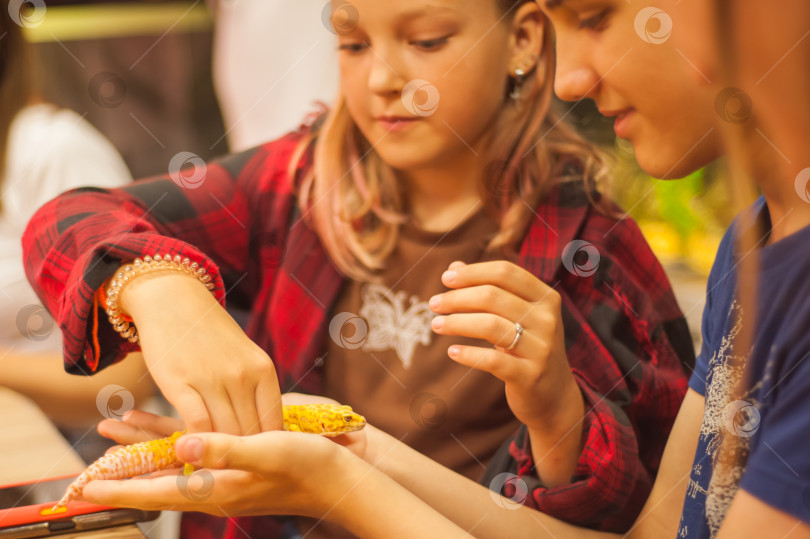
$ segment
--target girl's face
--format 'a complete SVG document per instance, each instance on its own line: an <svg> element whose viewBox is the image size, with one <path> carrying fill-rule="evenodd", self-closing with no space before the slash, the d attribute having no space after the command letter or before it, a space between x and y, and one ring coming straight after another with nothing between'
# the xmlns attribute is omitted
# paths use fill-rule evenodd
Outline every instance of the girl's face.
<svg viewBox="0 0 810 539"><path fill-rule="evenodd" d="M363 134L385 162L396 169L408 171L440 167L452 167L481 153L482 138L505 102L505 90L514 42L508 23L502 21L495 0L351 0L351 4L333 0L333 19L339 35L341 86L349 112Z"/></svg>
<svg viewBox="0 0 810 539"><path fill-rule="evenodd" d="M714 99L720 90L711 83L687 54L674 45L670 37L678 31L667 12L656 5L666 6L666 0L639 3L622 0L537 0L555 29L557 66L555 88L559 97L566 100L593 99L604 116L616 116L615 131L633 144L638 162L651 175L661 178L681 177L719 157L721 153Z"/></svg>

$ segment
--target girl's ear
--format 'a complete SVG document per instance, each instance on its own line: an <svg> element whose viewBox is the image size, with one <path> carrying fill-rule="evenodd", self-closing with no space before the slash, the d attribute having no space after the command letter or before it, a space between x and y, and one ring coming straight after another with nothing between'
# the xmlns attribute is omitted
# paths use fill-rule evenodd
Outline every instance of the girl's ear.
<svg viewBox="0 0 810 539"><path fill-rule="evenodd" d="M546 29L546 18L535 1L529 1L524 3L516 10L512 23L511 49L512 50L508 67L509 75L514 76L517 71L526 74L533 72L537 67L543 52L543 46Z"/></svg>

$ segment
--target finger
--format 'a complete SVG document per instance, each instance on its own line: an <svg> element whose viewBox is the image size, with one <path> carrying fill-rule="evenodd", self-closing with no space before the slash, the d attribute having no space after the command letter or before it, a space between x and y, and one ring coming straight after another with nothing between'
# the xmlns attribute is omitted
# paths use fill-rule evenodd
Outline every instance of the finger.
<svg viewBox="0 0 810 539"><path fill-rule="evenodd" d="M181 420L175 418L158 415L138 410L133 410L125 415L122 421L107 419L101 421L97 427L98 433L121 444L126 445L152 440L169 436L175 432L184 430L185 426Z"/></svg>
<svg viewBox="0 0 810 539"><path fill-rule="evenodd" d="M205 406L211 419L212 431L236 435L241 435L241 429L234 406L229 393L225 387L221 385L211 386L206 385L199 388L199 392L205 404Z"/></svg>
<svg viewBox="0 0 810 539"><path fill-rule="evenodd" d="M281 430L283 427L281 395L277 376L274 368L262 370L262 375L259 379L254 395L261 431Z"/></svg>
<svg viewBox="0 0 810 539"><path fill-rule="evenodd" d="M494 346L507 349L516 339L516 324L502 317L486 313L465 313L463 314L453 314L446 316L437 316L431 322L431 327L437 334L446 335L455 335L484 340L489 342ZM524 350L532 349L527 342L532 338L530 332L524 331L517 344L510 352L520 355L518 348L522 346Z"/></svg>
<svg viewBox="0 0 810 539"><path fill-rule="evenodd" d="M448 350L448 356L457 363L489 373L507 383L513 383L524 379L526 375L526 360L505 353L496 349L471 346L453 345Z"/></svg>
<svg viewBox="0 0 810 539"><path fill-rule="evenodd" d="M442 281L447 287L455 289L490 284L497 286L527 301L534 302L541 301L549 295L549 291L554 291L550 287L526 270L512 263L505 261L495 261L473 264L449 269L442 276Z"/></svg>
<svg viewBox="0 0 810 539"><path fill-rule="evenodd" d="M255 397L255 389L247 387L228 387L228 394L234 410L239 427L239 432L235 434L248 435L256 434L260 432L260 424Z"/></svg>
<svg viewBox="0 0 810 539"><path fill-rule="evenodd" d="M119 444L128 445L163 437L166 435L153 431L140 428L121 421L113 420L103 420L98 424L97 429L98 433L104 437L112 440Z"/></svg>
<svg viewBox="0 0 810 539"><path fill-rule="evenodd" d="M508 320L525 320L531 313L535 306L508 291L492 285L482 285L454 290L433 296L429 301L430 309L439 314L485 312L500 316Z"/></svg>
<svg viewBox="0 0 810 539"><path fill-rule="evenodd" d="M285 405L319 404L332 404L336 405L341 404L337 401L326 397L320 396L292 392L288 393L281 394L282 403Z"/></svg>
<svg viewBox="0 0 810 539"><path fill-rule="evenodd" d="M168 436L177 431L183 430L185 426L182 420L173 417L163 416L140 410L133 410L122 418L124 422L133 426L161 434L163 436Z"/></svg>
<svg viewBox="0 0 810 539"><path fill-rule="evenodd" d="M312 436L307 434L272 431L248 437L236 436L219 433L204 433L182 436L176 443L175 448L177 456L181 461L212 469L237 469L261 474L274 471L274 467L281 469L288 465L290 459L286 456L289 449L295 450L294 446L299 436Z"/></svg>
<svg viewBox="0 0 810 539"><path fill-rule="evenodd" d="M168 475L177 476L178 474L178 470L183 467L183 463L174 463L160 470L150 473L146 475L131 478L137 480L141 480L160 477Z"/></svg>
<svg viewBox="0 0 810 539"><path fill-rule="evenodd" d="M167 391L164 393L167 399L175 408L190 432L211 432L213 429L212 421L205 403L201 395L193 388L189 386L184 386L179 391L171 393Z"/></svg>
<svg viewBox="0 0 810 539"><path fill-rule="evenodd" d="M172 506L189 506L189 501L178 488L177 473L170 475L140 480L114 480L92 481L85 486L82 493L82 497L92 503L122 507L128 507L146 510L157 510L166 509Z"/></svg>

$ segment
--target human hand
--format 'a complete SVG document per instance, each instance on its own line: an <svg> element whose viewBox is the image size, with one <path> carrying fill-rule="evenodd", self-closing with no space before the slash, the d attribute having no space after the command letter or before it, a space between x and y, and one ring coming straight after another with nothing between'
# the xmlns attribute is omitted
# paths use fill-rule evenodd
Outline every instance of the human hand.
<svg viewBox="0 0 810 539"><path fill-rule="evenodd" d="M153 379L169 402L175 406L191 433L213 431L247 435L281 428L280 390L274 366L267 354L247 337L239 326L201 283L186 275L166 271L144 274L133 280L122 289L120 297L121 307L135 320L145 360Z"/></svg>
<svg viewBox="0 0 810 539"><path fill-rule="evenodd" d="M198 478L174 474L131 480L90 482L83 490L83 498L94 503L154 510L199 511L222 516L240 516L274 514L295 514L321 518L351 486L344 471L350 469L354 456L338 445L321 436L301 433L272 431L245 437L216 433L199 433L182 436L176 443L176 452L179 460L205 468L194 473ZM203 484L193 488L195 481L199 478Z"/></svg>
<svg viewBox="0 0 810 539"><path fill-rule="evenodd" d="M362 536L391 537L391 528L402 517L399 510L388 513L388 521L378 521L375 531L370 530L362 506L377 510L381 491L387 492L396 507L396 488L412 504L419 501L385 474L396 473L403 481L411 477L415 464L412 456L418 455L417 463L424 465L425 458L385 433L367 425L364 430L328 439L317 435L274 431L246 437L238 437L217 433L205 433L182 436L174 445L179 461L205 467L190 476L178 475L178 465L151 474L147 477L121 481L94 481L85 486L81 498L101 504L149 509L199 511L225 516L275 514L295 514L332 520ZM135 410L124 416L122 421L106 420L99 423L99 432L125 445L164 436L184 427L180 420ZM284 404L336 403L328 398L299 394L284 394ZM412 531L402 530L402 537L413 537ZM437 524L426 523L430 529Z"/></svg>
<svg viewBox="0 0 810 539"><path fill-rule="evenodd" d="M453 290L430 298L431 310L442 315L433 319L432 326L436 333L482 339L491 343L496 348L454 345L447 350L450 358L461 364L488 372L504 381L508 403L516 417L531 429L554 433L570 423L570 411L582 407L582 397L567 360L561 313L561 297L556 291L522 268L504 260L467 265L455 261L442 276L443 283ZM523 333L512 350L506 350L516 337L516 322L523 326Z"/></svg>

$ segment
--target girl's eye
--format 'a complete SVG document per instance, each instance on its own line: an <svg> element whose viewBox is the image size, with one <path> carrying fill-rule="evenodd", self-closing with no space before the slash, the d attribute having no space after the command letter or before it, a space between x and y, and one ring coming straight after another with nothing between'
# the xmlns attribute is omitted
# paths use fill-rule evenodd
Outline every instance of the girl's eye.
<svg viewBox="0 0 810 539"><path fill-rule="evenodd" d="M359 53L363 51L369 44L365 42L361 42L359 43L350 43L342 44L338 47L340 51L345 51L351 53Z"/></svg>
<svg viewBox="0 0 810 539"><path fill-rule="evenodd" d="M579 28L582 29L598 30L602 30L606 24L610 10L605 10L590 17L583 19L579 20Z"/></svg>
<svg viewBox="0 0 810 539"><path fill-rule="evenodd" d="M449 39L449 35L444 37L427 40L422 40L412 41L411 43L417 47L429 51L438 49L447 43Z"/></svg>

